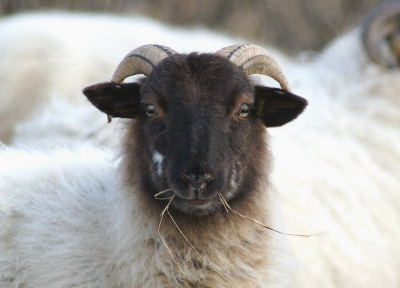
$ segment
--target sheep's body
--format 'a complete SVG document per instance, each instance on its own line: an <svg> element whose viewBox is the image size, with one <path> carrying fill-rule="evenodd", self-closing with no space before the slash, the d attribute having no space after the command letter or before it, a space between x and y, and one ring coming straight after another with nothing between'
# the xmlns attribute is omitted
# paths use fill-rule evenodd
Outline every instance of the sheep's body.
<svg viewBox="0 0 400 288"><path fill-rule="evenodd" d="M283 196L283 205L288 230L302 233L326 231L326 234L307 239L289 238L293 249L302 264L296 276L297 287L400 287L400 228L399 224L400 214L400 86L398 69L388 70L371 63L363 51L359 30L357 29L341 37L311 61L291 66L288 76L294 89L307 96L310 102L308 113L293 124L279 131L272 131L274 152L277 156L274 180Z"/></svg>
<svg viewBox="0 0 400 288"><path fill-rule="evenodd" d="M86 148L73 151L60 149L48 154L3 149L0 154L1 171L0 192L1 214L0 245L0 287L14 287L185 287L178 269L157 233L161 210L149 204L149 200L133 187L118 184L118 165L110 152ZM215 217L207 217L201 221L185 221L175 216L182 230L204 258L204 262L211 266L237 285L230 284L211 269L197 266L202 260L187 244L166 214L161 227L161 233L176 257L185 259L178 259L186 279L194 287L288 287L290 283L289 270L290 258L281 235L271 232L225 211L219 211ZM276 195L272 190L247 203L251 215L276 227L282 228ZM267 209L259 203L268 203ZM202 285L195 282L201 280Z"/></svg>

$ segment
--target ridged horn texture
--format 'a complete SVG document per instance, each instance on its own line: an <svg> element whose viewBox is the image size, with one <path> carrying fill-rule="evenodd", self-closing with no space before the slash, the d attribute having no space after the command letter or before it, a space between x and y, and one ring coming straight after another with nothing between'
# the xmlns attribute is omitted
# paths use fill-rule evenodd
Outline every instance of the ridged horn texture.
<svg viewBox="0 0 400 288"><path fill-rule="evenodd" d="M268 76L276 80L280 84L281 88L285 90L290 91L290 87L288 82L281 68L274 58L263 48L255 45L247 44L236 44L224 48L216 52L216 54L226 57L238 66L242 67L246 75L259 74Z"/></svg>
<svg viewBox="0 0 400 288"><path fill-rule="evenodd" d="M145 76L149 76L155 66L165 58L177 53L177 52L168 47L164 46L150 44L148 45L141 46L133 50L125 56L116 69L112 77L112 82L118 83L122 83L124 79L130 76L140 74L144 74Z"/></svg>
<svg viewBox="0 0 400 288"><path fill-rule="evenodd" d="M372 61L387 67L395 67L400 65L400 0L385 3L378 7L365 17L362 27L362 38L365 50Z"/></svg>

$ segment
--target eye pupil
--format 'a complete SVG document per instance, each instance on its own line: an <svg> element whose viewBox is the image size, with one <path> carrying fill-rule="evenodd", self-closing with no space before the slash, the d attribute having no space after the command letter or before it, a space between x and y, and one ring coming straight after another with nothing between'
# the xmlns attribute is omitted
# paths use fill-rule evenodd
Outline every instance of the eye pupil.
<svg viewBox="0 0 400 288"><path fill-rule="evenodd" d="M237 115L241 117L245 117L249 114L250 110L249 105L245 104L244 104L240 106L237 112Z"/></svg>
<svg viewBox="0 0 400 288"><path fill-rule="evenodd" d="M158 115L159 112L158 112L157 108L153 105L148 105L146 108L146 115L150 118L152 118Z"/></svg>

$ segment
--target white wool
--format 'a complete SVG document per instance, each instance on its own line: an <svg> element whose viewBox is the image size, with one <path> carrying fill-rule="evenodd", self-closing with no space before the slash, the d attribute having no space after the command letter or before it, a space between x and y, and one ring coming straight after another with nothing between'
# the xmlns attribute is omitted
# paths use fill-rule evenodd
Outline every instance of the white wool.
<svg viewBox="0 0 400 288"><path fill-rule="evenodd" d="M32 119L19 123L14 126L15 132L12 143L14 147L32 147L45 149L52 148L56 146L72 146L77 143L90 143L99 146L103 146L115 148L119 145L121 137L121 132L124 127L124 120L118 119L107 125L106 115L100 112L92 105L88 101L83 103L77 103L64 96L59 95L51 97L44 103L40 104Z"/></svg>
<svg viewBox="0 0 400 288"><path fill-rule="evenodd" d="M109 243L104 232L108 218L104 217L107 205L107 192L115 177L115 166L112 153L86 147L78 150L69 150L58 149L48 154L33 152L4 149L0 152L0 222L0 287L99 287L104 278L104 265L109 247Z"/></svg>
<svg viewBox="0 0 400 288"><path fill-rule="evenodd" d="M297 94L306 96L309 101L309 106L304 114L297 120L283 129L270 130L273 136L272 147L276 157L274 179L283 199L288 232L299 233L326 232L321 235L306 239L290 238L291 245L301 264L297 277L296 287L400 287L400 281L400 185L400 81L399 69L387 70L369 62L361 46L360 31L356 29L338 39L312 60L304 63L295 63L287 68L289 81Z"/></svg>

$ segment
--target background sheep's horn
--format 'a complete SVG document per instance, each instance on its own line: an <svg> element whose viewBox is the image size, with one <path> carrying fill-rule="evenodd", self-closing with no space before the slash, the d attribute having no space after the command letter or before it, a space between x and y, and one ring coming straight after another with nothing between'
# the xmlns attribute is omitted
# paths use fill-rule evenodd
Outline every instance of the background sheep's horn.
<svg viewBox="0 0 400 288"><path fill-rule="evenodd" d="M111 81L117 83L122 83L124 80L126 78L133 75L142 74L149 76L156 65L165 58L177 53L170 48L164 46L158 45L145 45L137 48L133 50L121 61L113 75Z"/></svg>
<svg viewBox="0 0 400 288"><path fill-rule="evenodd" d="M285 90L290 91L289 83L284 75L282 70L276 61L264 48L257 46L249 44L236 44L224 48L216 52L216 54L226 57L236 64L236 65L241 66L247 75L260 74L268 76L274 79L280 84L281 88Z"/></svg>
<svg viewBox="0 0 400 288"><path fill-rule="evenodd" d="M365 17L362 27L362 39L366 51L371 60L381 65L389 67L395 67L400 65L400 0L385 3L378 7Z"/></svg>

